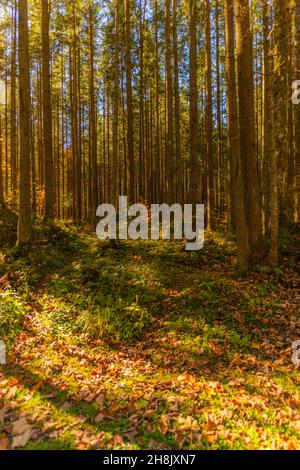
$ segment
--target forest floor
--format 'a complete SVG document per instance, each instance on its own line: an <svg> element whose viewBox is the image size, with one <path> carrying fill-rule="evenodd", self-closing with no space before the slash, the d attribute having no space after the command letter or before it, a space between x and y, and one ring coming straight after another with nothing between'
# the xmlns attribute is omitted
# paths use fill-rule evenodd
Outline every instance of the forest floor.
<svg viewBox="0 0 300 470"><path fill-rule="evenodd" d="M178 242L121 242L116 246L100 241L86 229L63 223L50 230L36 223L33 248L24 253L15 248L15 218L7 211L0 215L0 339L5 340L7 348L7 364L0 367L0 449L22 448L33 449L300 449L300 413L299 372L291 361L291 343L300 338L299 306L300 302L299 233L281 233L281 266L273 270L265 265L245 276L236 271L234 242L220 233L207 235L204 249L198 252L185 252L183 244Z"/></svg>

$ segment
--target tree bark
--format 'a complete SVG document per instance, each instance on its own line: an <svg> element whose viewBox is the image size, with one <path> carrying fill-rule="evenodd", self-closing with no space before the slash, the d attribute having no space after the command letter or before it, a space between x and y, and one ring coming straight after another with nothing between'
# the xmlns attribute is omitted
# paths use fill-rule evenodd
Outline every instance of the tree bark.
<svg viewBox="0 0 300 470"><path fill-rule="evenodd" d="M173 0L172 6L173 14L173 46L174 68L174 100L175 122L175 163L174 167L175 173L176 195L176 201L183 203L183 187L184 183L183 178L183 167L181 159L181 136L180 113L180 105L179 82L178 48L178 35L177 30L178 24L177 16L178 0Z"/></svg>
<svg viewBox="0 0 300 470"><path fill-rule="evenodd" d="M30 244L32 235L31 220L30 185L30 94L29 54L28 33L28 5L27 0L19 0L18 7L19 28L18 39L19 63L19 94L20 116L20 171L19 194L19 213L17 237L17 242L19 246Z"/></svg>
<svg viewBox="0 0 300 470"><path fill-rule="evenodd" d="M130 202L135 202L135 197L136 193L135 188L136 183L135 172L134 140L133 133L133 115L132 92L132 74L131 51L131 30L130 7L130 0L125 0L125 55L126 77L126 94L127 116L127 154L129 162L129 198Z"/></svg>
<svg viewBox="0 0 300 470"><path fill-rule="evenodd" d="M300 104L295 107L295 158L296 180L296 221L300 224ZM296 79L300 80L300 0L296 0L295 19L296 58Z"/></svg>
<svg viewBox="0 0 300 470"><path fill-rule="evenodd" d="M195 204L199 203L199 179L200 181L198 146L198 90L197 67L197 17L196 0L189 0L189 88L190 86L189 93L190 93L189 100L190 126L190 133L189 178L190 193L189 201L191 204Z"/></svg>
<svg viewBox="0 0 300 470"><path fill-rule="evenodd" d="M54 220L54 186L53 182L54 178L53 152L52 145L52 111L51 94L50 71L50 48L49 33L50 13L48 0L42 0L42 76L43 98L43 132L44 152L45 174L45 221L52 224Z"/></svg>
<svg viewBox="0 0 300 470"><path fill-rule="evenodd" d="M225 20L225 37L226 51L225 62L226 70L227 92L227 131L228 153L228 174L227 187L228 197L227 201L228 221L228 231L233 233L236 228L237 213L236 206L236 190L238 163L240 156L239 135L238 112L236 80L235 46L234 41L234 0L225 0L224 8Z"/></svg>
<svg viewBox="0 0 300 470"><path fill-rule="evenodd" d="M206 98L205 121L206 158L207 166L207 229L212 231L213 225L214 201L214 180L213 175L214 171L213 150L213 121L212 98L212 74L211 51L211 42L210 9L209 0L205 0L205 35L206 67L205 73L206 87Z"/></svg>
<svg viewBox="0 0 300 470"><path fill-rule="evenodd" d="M263 109L263 165L265 169L264 174L263 185L265 189L264 194L265 217L267 224L267 228L270 229L270 247L269 256L270 264L274 266L278 265L278 178L277 155L275 144L274 121L274 110L271 68L270 27L270 5L268 1L262 0L263 14L263 84L264 82L263 91L264 106Z"/></svg>
<svg viewBox="0 0 300 470"><path fill-rule="evenodd" d="M97 169L97 133L96 114L95 91L94 53L94 7L91 3L89 6L89 104L90 108L89 119L89 166L90 170L89 179L89 220L92 224L96 221L97 196L98 192L97 190L98 186Z"/></svg>
<svg viewBox="0 0 300 470"><path fill-rule="evenodd" d="M250 27L250 13L248 0L236 0L236 30L238 82L239 110L240 142L242 169L244 191L245 209L246 220L248 228L249 246L248 260L252 265L258 262L262 259L264 252L262 233L262 222L261 217L259 176L256 155L255 109L254 106L254 86L253 63L253 52L252 35Z"/></svg>

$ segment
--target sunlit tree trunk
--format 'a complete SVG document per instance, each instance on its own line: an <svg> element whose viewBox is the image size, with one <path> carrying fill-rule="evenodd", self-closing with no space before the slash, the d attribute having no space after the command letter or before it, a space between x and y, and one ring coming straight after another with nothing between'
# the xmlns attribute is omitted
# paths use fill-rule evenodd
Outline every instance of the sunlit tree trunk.
<svg viewBox="0 0 300 470"><path fill-rule="evenodd" d="M205 78L206 84L206 97L205 120L205 131L206 151L207 173L207 229L210 230L213 228L214 196L214 186L213 173L214 169L213 152L213 127L212 94L212 74L211 51L211 44L210 7L209 0L205 0L205 40L206 62Z"/></svg>
<svg viewBox="0 0 300 470"><path fill-rule="evenodd" d="M90 168L89 177L89 221L94 224L96 217L97 195L97 190L98 184L97 179L97 131L96 114L95 91L94 53L94 5L90 3L89 8L89 106L90 110L89 115L89 170Z"/></svg>
<svg viewBox="0 0 300 470"><path fill-rule="evenodd" d="M19 213L17 237L18 246L25 245L30 243L32 234L31 221L30 182L30 91L29 53L28 34L28 7L27 0L19 0L18 7L19 30L18 35L19 67L19 95L20 117L20 172L19 195Z"/></svg>
<svg viewBox="0 0 300 470"><path fill-rule="evenodd" d="M248 0L236 0L236 37L238 84L239 110L240 144L244 193L245 212L248 229L249 245L248 259L251 264L255 264L261 260L263 255L262 224L261 215L259 178L256 154L255 113L254 104L254 86L253 63L253 53L252 34L250 28L250 17L249 4Z"/></svg>
<svg viewBox="0 0 300 470"><path fill-rule="evenodd" d="M135 175L135 167L134 146L133 123L133 115L132 92L132 74L131 51L131 23L130 0L125 0L124 7L125 5L125 55L126 77L126 95L127 117L127 154L129 162L129 199L131 202L135 202L135 193L136 195L135 186L136 182Z"/></svg>
<svg viewBox="0 0 300 470"><path fill-rule="evenodd" d="M189 0L189 96L189 107L190 117L189 121L190 129L190 143L189 166L189 183L190 187L189 194L189 202L193 204L199 203L199 184L200 180L198 146L198 110L197 106L198 102L198 91L197 68L197 15L196 0Z"/></svg>
<svg viewBox="0 0 300 470"><path fill-rule="evenodd" d="M1 209L4 205L4 193L3 174L3 157L4 153L3 150L4 144L3 146L4 141L3 132L3 124L2 109L1 107L2 103L0 103L0 207Z"/></svg>
<svg viewBox="0 0 300 470"><path fill-rule="evenodd" d="M236 207L236 188L238 163L240 156L239 135L238 112L236 80L236 74L234 34L234 0L225 0L224 10L225 16L225 33L226 55L225 61L226 69L227 91L227 130L228 152L228 182L227 186L228 208L228 230L234 233L236 226L236 218L237 214Z"/></svg>
<svg viewBox="0 0 300 470"><path fill-rule="evenodd" d="M16 48L17 44L17 5L16 0L12 4L12 36L11 59L11 68L10 73L11 77L10 96L10 139L11 171L11 182L12 200L14 204L16 202L17 194L17 162L18 158L17 148L18 150L17 141L17 115L16 84L16 60L17 52Z"/></svg>
<svg viewBox="0 0 300 470"><path fill-rule="evenodd" d="M295 159L296 181L296 219L299 224L300 222L300 104L295 107ZM296 79L299 80L300 78L300 0L296 0L295 21L296 57Z"/></svg>
<svg viewBox="0 0 300 470"><path fill-rule="evenodd" d="M274 122L274 112L271 67L270 29L270 4L265 0L263 0L263 54L264 52L263 61L264 65L263 70L263 80L264 84L263 89L264 108L263 109L263 164L264 168L269 169L263 172L264 179L263 180L265 200L264 209L265 207L265 216L267 223L267 228L270 228L270 250L269 255L270 263L276 266L278 263L278 178L277 155L275 145Z"/></svg>
<svg viewBox="0 0 300 470"><path fill-rule="evenodd" d="M113 136L112 134L113 154L113 167L114 175L112 187L113 191L112 198L113 201L117 201L118 175L119 153L118 129L119 117L119 0L115 0L114 8L115 24L115 40L114 75L114 85L113 108L113 124L112 128Z"/></svg>
<svg viewBox="0 0 300 470"><path fill-rule="evenodd" d="M175 169L175 173L176 195L178 202L183 202L183 167L181 159L181 135L180 112L180 105L179 82L179 75L178 52L178 35L177 30L178 24L177 14L178 4L178 0L173 0L172 6L173 14L173 46L174 68L174 101L175 123L175 160L174 165Z"/></svg>
<svg viewBox="0 0 300 470"><path fill-rule="evenodd" d="M288 84L288 37L290 28L288 24L288 0L274 0L273 4L274 8L274 25L273 70L273 90L275 110L275 126L276 150L278 153L279 179L280 195L280 208L281 212L287 214L289 210L287 206L287 178L288 154L288 102L290 91Z"/></svg>
<svg viewBox="0 0 300 470"><path fill-rule="evenodd" d="M171 63L171 0L165 0L165 47L166 55L165 53L166 69L166 134L165 157L166 172L167 194L167 201L172 202L174 199L174 174L173 170L174 160L174 144L173 121L173 83Z"/></svg>
<svg viewBox="0 0 300 470"><path fill-rule="evenodd" d="M45 173L45 220L50 223L52 223L54 219L54 187L53 183L54 175L53 154L52 143L52 113L51 94L50 71L50 54L49 31L50 13L48 0L42 0L42 66L43 100L43 133L44 151Z"/></svg>

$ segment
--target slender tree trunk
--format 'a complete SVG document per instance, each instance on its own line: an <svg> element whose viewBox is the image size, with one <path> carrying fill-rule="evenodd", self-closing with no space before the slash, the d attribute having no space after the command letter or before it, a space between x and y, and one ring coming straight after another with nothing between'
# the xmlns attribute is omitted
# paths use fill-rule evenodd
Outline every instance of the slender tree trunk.
<svg viewBox="0 0 300 470"><path fill-rule="evenodd" d="M2 110L1 105L2 107L2 103L0 101L0 208L4 207L4 193L3 174L3 140L4 142L3 133L3 125Z"/></svg>
<svg viewBox="0 0 300 470"><path fill-rule="evenodd" d="M125 0L125 55L126 77L126 94L127 116L127 154L129 162L129 200L134 203L135 199L135 193L136 195L135 186L136 182L135 173L134 140L133 133L133 116L132 93L132 74L131 51L131 30L130 7L130 0Z"/></svg>
<svg viewBox="0 0 300 470"><path fill-rule="evenodd" d="M246 222L248 227L249 247L248 259L251 264L255 264L261 260L263 255L262 224L261 218L259 176L256 155L255 111L254 108L254 86L253 63L253 51L252 36L250 28L250 13L248 0L236 0L236 37L238 80L239 112L240 140L240 145L244 191Z"/></svg>
<svg viewBox="0 0 300 470"><path fill-rule="evenodd" d="M118 185L118 170L117 172L119 161L119 141L118 134L119 112L119 0L115 0L115 38L114 79L114 85L113 108L113 126L112 130L113 134L112 136L113 144L113 167L114 175L112 187L113 192L112 196L112 200L116 202L118 197L117 193Z"/></svg>
<svg viewBox="0 0 300 470"><path fill-rule="evenodd" d="M295 107L295 158L296 180L296 221L300 224L300 104ZM299 80L300 78L300 0L296 0L295 21L296 55L296 79Z"/></svg>
<svg viewBox="0 0 300 470"><path fill-rule="evenodd" d="M18 158L17 149L17 120L16 79L16 57L17 53L16 49L17 43L17 7L16 0L13 1L12 8L12 39L11 62L11 75L10 98L10 143L11 165L11 182L12 200L14 205L16 203L17 193L17 156Z"/></svg>
<svg viewBox="0 0 300 470"><path fill-rule="evenodd" d="M190 94L189 98L190 118L190 133L189 178L190 192L189 202L193 204L199 203L199 183L200 177L199 166L198 143L198 91L197 68L197 15L196 0L189 0L189 78Z"/></svg>
<svg viewBox="0 0 300 470"><path fill-rule="evenodd" d="M89 177L89 221L93 224L96 218L96 212L98 188L97 167L97 131L96 114L95 91L94 53L94 5L90 4L89 9L89 96L90 103L89 124L89 170L90 168Z"/></svg>
<svg viewBox="0 0 300 470"><path fill-rule="evenodd" d="M219 0L216 0L215 7L216 40L216 97L217 119L217 201L218 221L220 224L223 210L224 210L223 199L223 187L222 183L223 175L222 134L221 102L221 87L220 64L220 39L219 8Z"/></svg>
<svg viewBox="0 0 300 470"><path fill-rule="evenodd" d="M160 143L160 120L159 103L160 99L159 82L159 55L158 32L158 4L157 0L155 0L155 122L156 138L155 167L154 171L155 177L155 202L159 202L161 191L159 183L160 173L161 160Z"/></svg>
<svg viewBox="0 0 300 470"><path fill-rule="evenodd" d="M288 151L287 129L288 123L288 102L290 91L288 84L288 37L289 33L288 16L288 0L274 0L274 24L273 73L274 81L273 89L275 112L275 122L276 150L278 153L278 160L280 175L279 183L280 189L280 208L282 213L287 214L288 210L287 205L287 173Z"/></svg>
<svg viewBox="0 0 300 470"><path fill-rule="evenodd" d="M49 31L50 13L48 0L42 0L42 71L43 93L43 131L44 151L45 173L45 220L50 223L53 223L54 219L54 187L53 183L54 175L53 160L52 137L52 113L51 94L50 71L50 54Z"/></svg>
<svg viewBox="0 0 300 470"><path fill-rule="evenodd" d="M19 209L18 230L17 237L18 245L25 245L31 243L31 214L30 191L30 100L30 84L29 61L28 26L28 7L27 0L19 0L18 7L19 29L18 39L19 61L19 93L20 115L20 172L19 195Z"/></svg>
<svg viewBox="0 0 300 470"><path fill-rule="evenodd" d="M173 85L171 61L171 4L170 0L165 0L165 44L166 54L165 58L166 64L166 140L165 155L166 153L165 161L166 167L167 199L168 202L174 202L174 145L173 122Z"/></svg>
<svg viewBox="0 0 300 470"><path fill-rule="evenodd" d="M212 75L211 52L211 37L210 14L210 7L209 0L205 0L205 37L206 43L205 47L206 55L206 107L205 111L206 145L207 176L207 229L212 231L213 225L214 201L214 184L213 173L214 169L213 154L213 131L212 98Z"/></svg>
<svg viewBox="0 0 300 470"><path fill-rule="evenodd" d="M175 126L175 175L176 191L176 195L178 202L183 202L183 167L181 159L181 137L180 114L180 106L179 83L179 76L178 53L178 35L177 30L178 24L177 16L178 0L173 0L173 9L173 45L174 67L174 96Z"/></svg>
<svg viewBox="0 0 300 470"><path fill-rule="evenodd" d="M5 62L5 193L6 199L8 196L9 179L8 160L8 108L8 58L6 55Z"/></svg>
<svg viewBox="0 0 300 470"><path fill-rule="evenodd" d="M32 211L34 215L36 214L37 206L36 184L36 151L35 153L36 147L35 131L34 114L34 109L33 102L31 102L31 116L32 114L30 130L31 136L31 182L32 204Z"/></svg>
<svg viewBox="0 0 300 470"><path fill-rule="evenodd" d="M78 224L81 223L82 217L82 113L81 90L82 85L81 80L81 53L80 42L77 48L77 61L76 59L77 67L77 72L76 81L77 85L76 89L77 101L77 139L78 156L76 164L76 221Z"/></svg>
<svg viewBox="0 0 300 470"><path fill-rule="evenodd" d="M144 101L145 97L144 74L144 18L143 7L142 2L140 2L139 21L139 86L139 149L138 172L138 198L140 197L145 198L145 146L144 123L145 118Z"/></svg>
<svg viewBox="0 0 300 470"><path fill-rule="evenodd" d="M236 82L236 68L234 52L235 52L234 35L234 0L225 0L224 10L225 16L225 33L226 55L225 61L226 69L227 91L227 130L228 152L228 182L227 186L228 196L228 228L229 232L234 233L236 226L236 218L238 215L236 209L236 190L238 163L240 156L239 136L238 113Z"/></svg>
<svg viewBox="0 0 300 470"><path fill-rule="evenodd" d="M270 34L270 4L265 0L262 1L263 15L263 57L264 65L263 69L264 73L263 78L263 96L264 100L263 115L263 165L265 168L263 184L266 189L264 192L265 198L265 216L267 223L267 228L270 228L270 250L269 255L270 263L275 266L278 264L278 178L277 155L275 144L274 121L273 88L272 88Z"/></svg>
<svg viewBox="0 0 300 470"><path fill-rule="evenodd" d="M6 91L5 93L3 93L4 89L1 89L0 94L0 208L4 207L4 181L3 176L4 150L4 139L5 131L3 115L5 116L5 102L6 100L4 94L6 95ZM2 45L2 39L0 39L0 70L4 68L3 60Z"/></svg>

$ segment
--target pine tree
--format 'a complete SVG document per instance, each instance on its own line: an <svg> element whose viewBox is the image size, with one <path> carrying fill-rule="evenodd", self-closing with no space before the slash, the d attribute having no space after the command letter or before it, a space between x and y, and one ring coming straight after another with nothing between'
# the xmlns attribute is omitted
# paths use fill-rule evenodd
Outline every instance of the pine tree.
<svg viewBox="0 0 300 470"><path fill-rule="evenodd" d="M20 117L20 172L19 195L19 212L17 242L19 246L29 244L31 240L32 233L31 222L30 180L30 84L29 61L28 26L28 5L27 0L19 0L18 7L18 17L19 21L18 40L19 62L19 95Z"/></svg>

